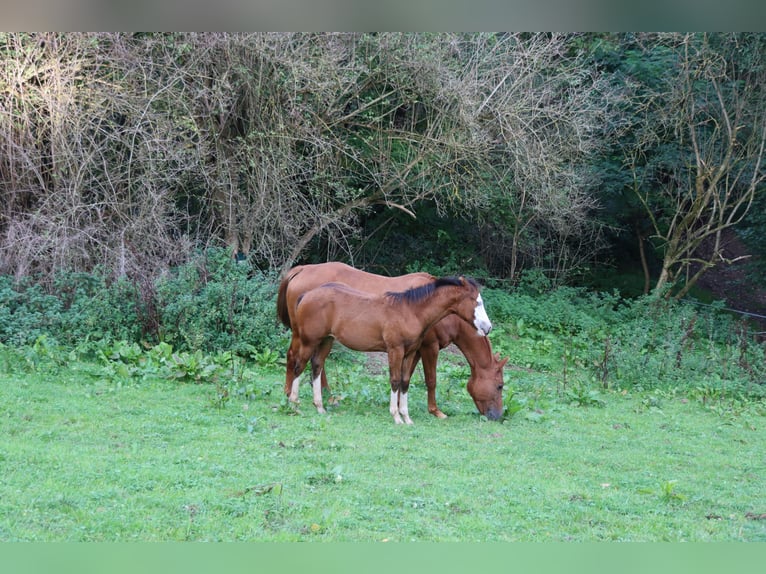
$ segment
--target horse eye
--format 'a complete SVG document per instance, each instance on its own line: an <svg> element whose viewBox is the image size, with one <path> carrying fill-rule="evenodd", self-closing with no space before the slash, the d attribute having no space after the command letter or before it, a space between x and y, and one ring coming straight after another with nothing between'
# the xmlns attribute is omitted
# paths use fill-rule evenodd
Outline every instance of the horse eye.
<svg viewBox="0 0 766 574"><path fill-rule="evenodd" d="M502 384L498 385L497 389L498 391L502 391L504 387L504 386L505 385Z"/></svg>

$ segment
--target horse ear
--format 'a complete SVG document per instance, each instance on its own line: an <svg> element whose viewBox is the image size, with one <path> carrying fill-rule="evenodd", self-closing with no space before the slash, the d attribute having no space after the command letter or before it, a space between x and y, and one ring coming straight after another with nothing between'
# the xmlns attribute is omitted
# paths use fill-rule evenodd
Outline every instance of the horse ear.
<svg viewBox="0 0 766 574"><path fill-rule="evenodd" d="M509 360L510 357L507 357L501 361L499 366L501 369L506 365Z"/></svg>

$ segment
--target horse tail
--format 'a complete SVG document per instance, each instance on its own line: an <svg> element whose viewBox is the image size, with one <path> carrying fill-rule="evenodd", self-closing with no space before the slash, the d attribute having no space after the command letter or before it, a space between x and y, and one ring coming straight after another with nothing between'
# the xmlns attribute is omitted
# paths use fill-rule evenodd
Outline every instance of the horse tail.
<svg viewBox="0 0 766 574"><path fill-rule="evenodd" d="M287 295L286 293L290 280L294 277L302 270L300 266L292 269L285 274L279 285L277 297L277 316L284 326L291 330L291 323L287 305Z"/></svg>

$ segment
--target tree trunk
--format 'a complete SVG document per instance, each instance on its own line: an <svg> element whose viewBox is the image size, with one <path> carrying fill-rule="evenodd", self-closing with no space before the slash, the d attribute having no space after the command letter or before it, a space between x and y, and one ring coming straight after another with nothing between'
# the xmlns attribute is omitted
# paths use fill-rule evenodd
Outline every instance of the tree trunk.
<svg viewBox="0 0 766 574"><path fill-rule="evenodd" d="M646 239L640 231L638 222L636 224L636 234L638 242L639 252L644 278L643 294L645 295L649 293L650 289L650 283L651 279L646 255L644 243Z"/></svg>

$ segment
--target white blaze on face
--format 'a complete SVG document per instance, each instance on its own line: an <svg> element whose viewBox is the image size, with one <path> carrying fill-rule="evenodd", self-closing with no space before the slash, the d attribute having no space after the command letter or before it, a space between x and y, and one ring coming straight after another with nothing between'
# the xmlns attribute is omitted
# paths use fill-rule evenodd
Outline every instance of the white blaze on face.
<svg viewBox="0 0 766 574"><path fill-rule="evenodd" d="M480 336L486 336L492 328L491 322L486 312L481 295L477 296L477 304L474 311L474 324Z"/></svg>

